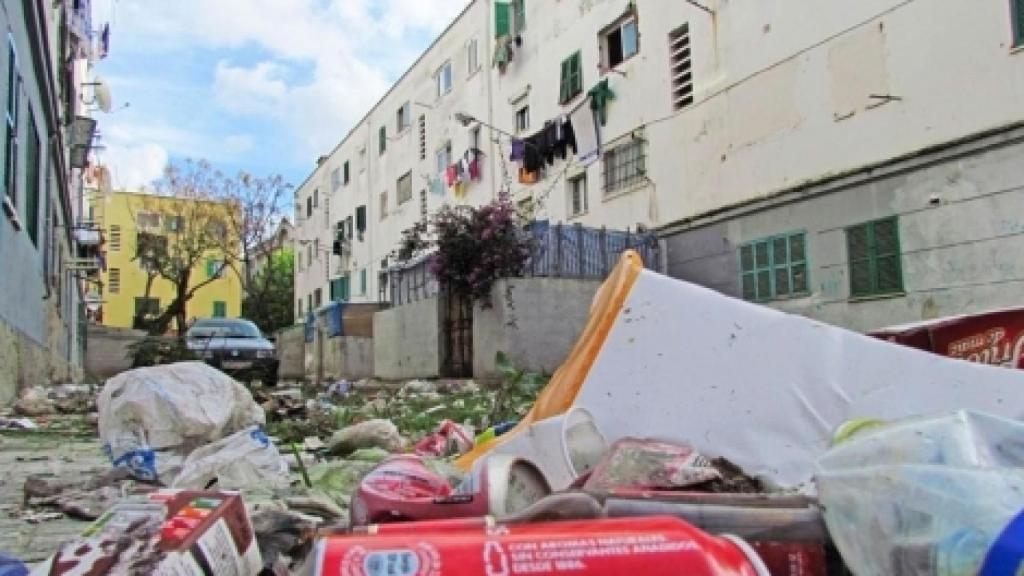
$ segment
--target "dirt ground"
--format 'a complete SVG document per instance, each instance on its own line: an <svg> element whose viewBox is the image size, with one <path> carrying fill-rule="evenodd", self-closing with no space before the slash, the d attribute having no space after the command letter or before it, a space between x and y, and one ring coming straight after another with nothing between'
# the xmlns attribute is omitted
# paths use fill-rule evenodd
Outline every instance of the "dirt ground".
<svg viewBox="0 0 1024 576"><path fill-rule="evenodd" d="M90 523L64 518L32 524L22 517L25 481L28 476L38 474L50 474L60 477L87 477L105 472L110 469L109 459L102 453L98 440L76 432L19 432L5 431L0 434L0 521L0 551L30 564L43 561L55 551L61 543L80 533Z"/></svg>

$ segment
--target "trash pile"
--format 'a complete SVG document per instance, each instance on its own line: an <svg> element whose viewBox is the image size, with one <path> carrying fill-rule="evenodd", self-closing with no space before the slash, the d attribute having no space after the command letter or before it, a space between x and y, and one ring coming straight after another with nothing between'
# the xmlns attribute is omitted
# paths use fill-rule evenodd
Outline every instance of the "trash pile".
<svg viewBox="0 0 1024 576"><path fill-rule="evenodd" d="M745 303L641 270L629 253L596 296L589 323L571 355L549 382L510 370L504 387L482 390L475 385L416 381L399 386L341 380L319 390L252 391L202 363L183 363L130 371L109 380L98 395L99 435L113 468L103 479L70 482L39 479L26 483L26 497L42 512L96 520L41 568L40 574L146 573L267 575L654 574L820 576L836 574L953 575L1018 573L1024 554L1024 373L941 358Z"/></svg>

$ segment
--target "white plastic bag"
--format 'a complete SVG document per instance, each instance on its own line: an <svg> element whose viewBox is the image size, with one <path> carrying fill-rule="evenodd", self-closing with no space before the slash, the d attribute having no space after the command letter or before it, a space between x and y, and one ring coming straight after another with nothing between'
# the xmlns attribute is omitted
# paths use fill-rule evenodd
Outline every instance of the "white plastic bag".
<svg viewBox="0 0 1024 576"><path fill-rule="evenodd" d="M181 471L172 484L173 488L190 489L205 489L215 480L217 489L231 489L259 488L278 489L287 488L290 483L289 468L287 462L262 430L257 425L221 440L197 449L190 453L183 463Z"/></svg>
<svg viewBox="0 0 1024 576"><path fill-rule="evenodd" d="M951 415L907 420L861 434L830 450L817 463L816 485L830 534L846 563L855 574L870 574L967 576L985 572L1003 554L1014 555L1013 546L1021 540L1024 518L1024 424L985 414L958 411Z"/></svg>
<svg viewBox="0 0 1024 576"><path fill-rule="evenodd" d="M200 362L186 362L138 369L122 373L108 380L98 398L100 439L115 467L122 466L129 468L136 477L145 480L160 480L168 484L184 457L194 449L254 425L264 425L265 414L246 388L218 370Z"/></svg>

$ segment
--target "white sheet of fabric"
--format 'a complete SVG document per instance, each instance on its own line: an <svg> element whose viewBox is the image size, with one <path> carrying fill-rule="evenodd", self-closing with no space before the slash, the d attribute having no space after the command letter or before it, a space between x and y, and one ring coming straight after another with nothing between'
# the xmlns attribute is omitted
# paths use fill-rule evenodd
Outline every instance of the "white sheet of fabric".
<svg viewBox="0 0 1024 576"><path fill-rule="evenodd" d="M827 451L833 432L842 423L853 418L877 418L888 421L961 409L980 411L1015 419L1024 418L1024 371L992 367L947 358L890 343L822 323L731 298L705 288L644 270L628 295L573 404L588 410L602 435L610 443L627 436L647 437L690 444L708 457L724 456L747 472L780 486L811 488L815 460ZM526 448L530 443L511 437L495 450L502 453L509 447ZM518 454L531 460L537 456L528 449ZM552 482L552 489L565 488Z"/></svg>
<svg viewBox="0 0 1024 576"><path fill-rule="evenodd" d="M590 107L589 98L570 115L577 144L577 155L580 162L586 163L595 160L599 154L599 139L594 114Z"/></svg>

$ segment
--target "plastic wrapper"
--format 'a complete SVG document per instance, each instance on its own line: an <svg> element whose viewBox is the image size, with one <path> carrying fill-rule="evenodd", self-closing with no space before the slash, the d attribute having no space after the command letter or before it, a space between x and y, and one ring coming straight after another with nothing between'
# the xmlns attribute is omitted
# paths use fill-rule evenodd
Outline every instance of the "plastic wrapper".
<svg viewBox="0 0 1024 576"><path fill-rule="evenodd" d="M1021 562L1019 547L1024 537L1024 469L1019 467L1024 448L1024 424L984 414L960 412L950 415L904 421L858 435L828 452L817 463L816 485L829 531L846 564L857 574L869 574L965 576L988 572L1009 555Z"/></svg>
<svg viewBox="0 0 1024 576"><path fill-rule="evenodd" d="M187 489L202 489L210 486L214 480L218 489L269 488L274 489L288 488L290 482L289 468L287 462L262 430L255 426L195 450L183 462L181 471L174 480L173 487Z"/></svg>
<svg viewBox="0 0 1024 576"><path fill-rule="evenodd" d="M604 492L616 489L678 489L722 478L720 472L713 467L710 462L689 446L632 438L625 438L614 443L607 454L594 469L584 485L585 491Z"/></svg>
<svg viewBox="0 0 1024 576"><path fill-rule="evenodd" d="M170 483L185 456L194 449L254 425L264 425L266 416L246 388L218 370L200 362L187 362L126 371L108 380L98 398L100 439L114 466L127 467L138 479Z"/></svg>

